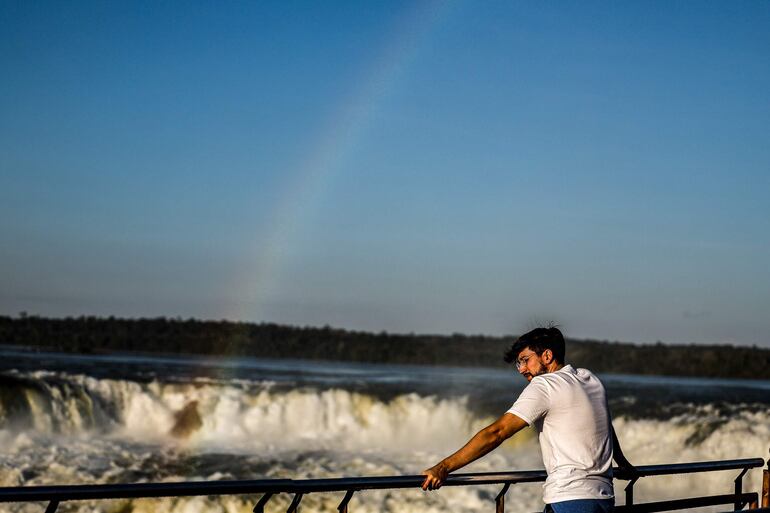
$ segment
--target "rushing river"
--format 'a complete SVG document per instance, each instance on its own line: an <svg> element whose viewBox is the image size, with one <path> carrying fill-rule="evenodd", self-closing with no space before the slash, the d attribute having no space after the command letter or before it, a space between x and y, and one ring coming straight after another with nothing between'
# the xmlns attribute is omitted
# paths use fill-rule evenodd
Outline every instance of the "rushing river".
<svg viewBox="0 0 770 513"><path fill-rule="evenodd" d="M298 478L416 474L463 444L471 435L507 410L527 382L512 371L499 370L311 362L292 360L276 360L109 356L90 357L26 352L6 348L0 351L0 486L271 478ZM600 375L608 391L615 427L628 458L636 465L756 457L767 458L770 445L770 381L713 380ZM497 487L456 487L428 493L418 490L361 492L353 496L350 513L399 513L490 512ZM250 512L257 497L208 497L62 503L58 511L220 513ZM635 497L645 500L731 492L735 471L640 480ZM467 468L468 472L542 468L537 441L528 429ZM507 494L507 511L530 513L542 509L540 484L515 485ZM303 513L335 511L341 494L310 494L303 499L300 509ZM41 504L0 503L1 512L41 512ZM284 512L291 497L277 495L267 506L266 513ZM752 470L744 483L748 491L760 490L761 470ZM623 481L615 489L621 504Z"/></svg>

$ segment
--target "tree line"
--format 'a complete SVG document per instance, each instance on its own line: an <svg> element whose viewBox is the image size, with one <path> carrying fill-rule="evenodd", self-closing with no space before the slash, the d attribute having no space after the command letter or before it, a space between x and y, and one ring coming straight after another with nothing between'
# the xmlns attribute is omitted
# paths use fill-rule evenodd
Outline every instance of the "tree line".
<svg viewBox="0 0 770 513"><path fill-rule="evenodd" d="M502 355L515 340L515 336L391 334L353 331L328 327L301 327L273 324L189 319L151 318L130 319L110 317L47 318L23 315L16 317L0 316L0 344L43 350L90 354L117 352L235 356L248 356L262 358L291 358L380 363L491 367L504 367ZM598 373L608 373L755 379L770 379L770 349L724 345L642 345L607 341L567 339L567 361L577 366L589 368Z"/></svg>

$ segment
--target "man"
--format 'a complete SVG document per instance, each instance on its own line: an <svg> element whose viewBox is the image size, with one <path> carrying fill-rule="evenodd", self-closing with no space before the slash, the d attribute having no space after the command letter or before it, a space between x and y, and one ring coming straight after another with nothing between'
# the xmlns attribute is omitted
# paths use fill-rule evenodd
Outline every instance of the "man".
<svg viewBox="0 0 770 513"><path fill-rule="evenodd" d="M614 493L612 481L612 459L631 473L633 468L623 455L611 424L604 387L595 375L585 369L577 369L564 364L565 346L563 335L556 327L535 329L520 337L505 355L506 362L515 364L519 372L529 383L509 410L495 422L480 431L463 447L423 473L426 477L422 486L423 490L440 488L449 473L460 468L493 450L505 440L530 424L537 430L544 463L548 476L543 486L546 512L563 513L608 513L614 507Z"/></svg>

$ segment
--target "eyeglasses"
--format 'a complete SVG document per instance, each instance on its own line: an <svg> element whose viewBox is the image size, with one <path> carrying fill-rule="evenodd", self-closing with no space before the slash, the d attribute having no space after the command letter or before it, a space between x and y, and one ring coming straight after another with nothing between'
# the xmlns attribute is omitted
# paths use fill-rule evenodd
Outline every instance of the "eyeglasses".
<svg viewBox="0 0 770 513"><path fill-rule="evenodd" d="M536 355L536 353L533 353L520 358L519 358L514 362L515 364L517 369L521 367L526 365L528 361L532 356Z"/></svg>

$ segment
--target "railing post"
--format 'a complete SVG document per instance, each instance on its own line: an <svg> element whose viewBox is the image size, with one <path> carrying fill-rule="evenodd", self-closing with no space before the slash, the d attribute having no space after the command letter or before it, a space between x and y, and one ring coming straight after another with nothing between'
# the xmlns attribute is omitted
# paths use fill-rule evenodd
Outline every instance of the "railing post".
<svg viewBox="0 0 770 513"><path fill-rule="evenodd" d="M638 477L634 477L630 479L625 489L626 500L625 504L628 506L633 505L634 501L633 488L635 483L638 479Z"/></svg>
<svg viewBox="0 0 770 513"><path fill-rule="evenodd" d="M506 483L503 487L499 494L497 495L495 500L496 504L496 513L504 513L505 508L504 505L505 495L510 487L510 483Z"/></svg>
<svg viewBox="0 0 770 513"><path fill-rule="evenodd" d="M739 496L743 493L742 486L742 479L744 475L748 472L748 468L744 468L741 472L736 478L734 482L734 492L737 498ZM736 501L734 504L735 512L743 508L744 504L740 499L736 499Z"/></svg>
<svg viewBox="0 0 770 513"><path fill-rule="evenodd" d="M59 503L59 501L55 500L51 500L53 501L50 501L45 511L45 513L55 513L58 507Z"/></svg>
<svg viewBox="0 0 770 513"><path fill-rule="evenodd" d="M256 504L253 509L253 513L264 513L264 507L268 501L273 497L273 493L265 493Z"/></svg>
<svg viewBox="0 0 770 513"><path fill-rule="evenodd" d="M337 508L339 513L348 513L348 504L353 495L355 491L353 490L348 490L345 495L340 504L339 504Z"/></svg>
<svg viewBox="0 0 770 513"><path fill-rule="evenodd" d="M770 460L768 460L768 466L763 471L763 483L762 487L761 496L762 507L765 508L770 507Z"/></svg>

